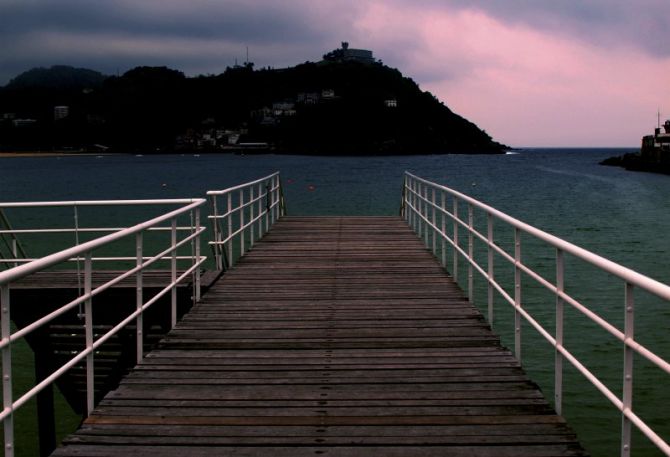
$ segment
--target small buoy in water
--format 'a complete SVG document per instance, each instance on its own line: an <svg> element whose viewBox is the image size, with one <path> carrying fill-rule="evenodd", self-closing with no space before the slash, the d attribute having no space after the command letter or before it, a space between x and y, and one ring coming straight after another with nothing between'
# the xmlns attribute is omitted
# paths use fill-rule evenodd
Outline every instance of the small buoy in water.
<svg viewBox="0 0 670 457"><path fill-rule="evenodd" d="M308 188L309 191L313 191L317 188L313 185L309 185Z"/></svg>
<svg viewBox="0 0 670 457"><path fill-rule="evenodd" d="M167 184L166 183L162 183L162 187L167 187Z"/></svg>
<svg viewBox="0 0 670 457"><path fill-rule="evenodd" d="M478 184L476 182L472 182L472 186L474 187Z"/></svg>

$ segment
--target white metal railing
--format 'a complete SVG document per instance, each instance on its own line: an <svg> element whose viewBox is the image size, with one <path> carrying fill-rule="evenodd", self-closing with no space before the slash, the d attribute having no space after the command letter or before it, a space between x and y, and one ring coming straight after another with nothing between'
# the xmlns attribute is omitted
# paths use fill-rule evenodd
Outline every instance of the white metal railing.
<svg viewBox="0 0 670 457"><path fill-rule="evenodd" d="M123 328L131 323L136 324L136 357L139 363L143 356L143 313L166 294L171 293L171 325L175 326L177 315L176 285L190 275L194 275L194 299L200 300L200 289L199 268L207 258L200 255L200 235L206 229L200 226L200 206L206 203L206 199L186 199L182 200L105 201L89 202L48 202L1 204L4 207L84 206L178 204L178 208L127 228L111 229L112 233L0 272L0 314L3 393L3 409L0 415L4 430L5 457L14 456L14 412L74 366L82 362L86 364L86 414L90 413L94 406L94 354L97 349ZM66 363L15 400L12 390L12 347L13 343L78 306L83 306L85 333L85 348L78 352ZM13 331L10 322L10 291L12 284L30 275L71 260L84 258L83 290L77 298L19 330ZM136 309L103 335L94 335L93 324L93 298L127 278L135 278L136 292ZM134 237L133 255L128 257L112 257L116 260L127 258L133 259L132 266L104 284L94 288L92 282L94 261L108 259L93 257L93 251L121 240ZM143 272L160 260L170 261L170 282L154 296L145 300L143 296ZM149 256L144 255L144 234L148 231L157 229L170 231L169 246L157 254ZM179 240L179 228L177 223L180 216L189 216L191 222L186 236ZM190 266L178 276L177 268L178 258L189 258ZM191 244L191 256L178 257L178 249Z"/></svg>
<svg viewBox="0 0 670 457"><path fill-rule="evenodd" d="M207 195L210 199L212 214L208 216L212 224L213 231L211 245L213 250L217 269L222 270L231 268L237 259L245 255L246 250L251 248L255 242L262 237L279 218L285 214L285 206L279 171L260 179L222 190L207 191ZM236 253L234 247L236 242L239 246Z"/></svg>
<svg viewBox="0 0 670 457"><path fill-rule="evenodd" d="M0 209L0 239L3 243L0 243L0 259L3 260L9 258L16 260L16 259L28 257L27 256L15 233L12 233L12 227L1 206ZM17 261L0 263L0 269L7 268L18 265Z"/></svg>
<svg viewBox="0 0 670 457"><path fill-rule="evenodd" d="M122 231L126 227L95 227L83 226L80 210L84 208L119 207L125 207L134 206L138 207L183 205L194 201L193 199L156 199L152 200L108 200L20 202L0 203L0 235L4 240L9 256L0 251L0 269L16 266L20 264L31 262L45 256L35 252L30 257L19 240L35 234L41 236L48 235L52 236L72 234L74 244L79 245L83 234L90 237ZM72 210L72 227L44 228L17 228L10 225L8 218L3 210L19 211L27 209L32 210L39 209L43 210L63 208ZM136 257L104 256L96 256L92 261L109 263L113 262L134 260ZM172 228L159 226L148 228L148 232L169 232ZM178 226L176 231L181 232L190 231L192 223L188 226ZM80 262L84 259L73 257L68 262ZM189 260L190 256L180 256L177 260ZM61 243L53 242L57 245Z"/></svg>
<svg viewBox="0 0 670 457"><path fill-rule="evenodd" d="M563 384L563 361L567 360L613 404L622 414L621 441L621 456L629 456L631 449L631 425L634 425L666 455L670 456L670 445L633 412L633 358L636 353L670 375L670 364L634 339L634 289L638 288L666 301L670 301L670 287L518 220L502 212L450 188L431 182L406 172L403 185L401 215L436 255L440 251L442 266L447 267L447 243L453 251L452 275L457 282L459 256L468 264L467 285L468 298L472 301L474 292L474 270L487 281L488 321L493 324L493 304L495 291L514 308L514 323L515 355L521 361L521 319L523 318L543 336L555 349L554 394L556 411L561 415ZM624 347L622 398L617 395L564 346L564 308L567 303L621 342ZM624 330L619 329L591 310L565 291L565 254L569 254L610 274L624 282ZM556 321L553 333L543 327L524 305L521 293L522 273L556 296L555 309ZM556 281L549 281L521 260L521 236L522 232L555 249ZM508 293L495 274L494 255L500 256L514 268L513 294ZM514 230L514 252L508 252L494 241L494 222L503 222ZM480 265L474 255L475 241L482 242L487 251L486 265ZM479 232L473 223L475 210L481 211L486 218L486 233ZM460 230L467 232L467 244L458 238ZM467 218L461 218L459 208L463 209L467 205Z"/></svg>

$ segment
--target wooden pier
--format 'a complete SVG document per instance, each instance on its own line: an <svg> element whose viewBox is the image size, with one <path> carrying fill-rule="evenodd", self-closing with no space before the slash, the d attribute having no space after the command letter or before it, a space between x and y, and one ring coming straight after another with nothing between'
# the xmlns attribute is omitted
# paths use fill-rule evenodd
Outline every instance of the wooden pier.
<svg viewBox="0 0 670 457"><path fill-rule="evenodd" d="M77 432L66 439L53 456L318 456L580 456L587 455L564 420L555 413L544 397L453 281L402 219L391 217L284 217L239 263L210 288L201 301L121 383L103 399Z"/></svg>

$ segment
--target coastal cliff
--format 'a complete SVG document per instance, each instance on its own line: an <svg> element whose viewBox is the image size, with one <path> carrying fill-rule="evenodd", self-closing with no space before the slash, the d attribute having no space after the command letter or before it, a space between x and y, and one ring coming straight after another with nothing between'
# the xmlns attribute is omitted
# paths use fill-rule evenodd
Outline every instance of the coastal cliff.
<svg viewBox="0 0 670 457"><path fill-rule="evenodd" d="M227 68L223 74L193 77L165 67L137 67L120 76L107 77L88 70L59 67L31 71L20 75L0 90L0 150L98 150L126 152L233 151L315 154L415 154L438 153L503 153L508 147L495 141L476 125L453 112L432 94L421 90L417 84L399 71L372 59L366 61L338 58L338 53L329 53L318 63L307 62L290 68L256 70L252 63Z"/></svg>

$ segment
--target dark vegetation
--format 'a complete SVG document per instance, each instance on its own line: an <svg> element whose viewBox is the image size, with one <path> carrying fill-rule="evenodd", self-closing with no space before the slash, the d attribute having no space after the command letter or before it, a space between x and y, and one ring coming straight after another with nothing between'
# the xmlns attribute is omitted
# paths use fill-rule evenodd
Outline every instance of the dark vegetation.
<svg viewBox="0 0 670 457"><path fill-rule="evenodd" d="M252 143L273 151L309 154L414 154L455 152L462 153L500 153L506 148L472 123L454 113L429 92L422 91L415 82L381 63L339 62L324 61L319 63L306 63L285 69L254 69L252 63L228 69L221 75L186 77L181 72L163 67L137 67L120 76L108 77L94 71L61 66L44 69L33 69L18 76L0 91L0 150L104 150L124 152L169 152L183 150L238 150ZM53 111L55 106L67 106L67 115L57 119Z"/></svg>

